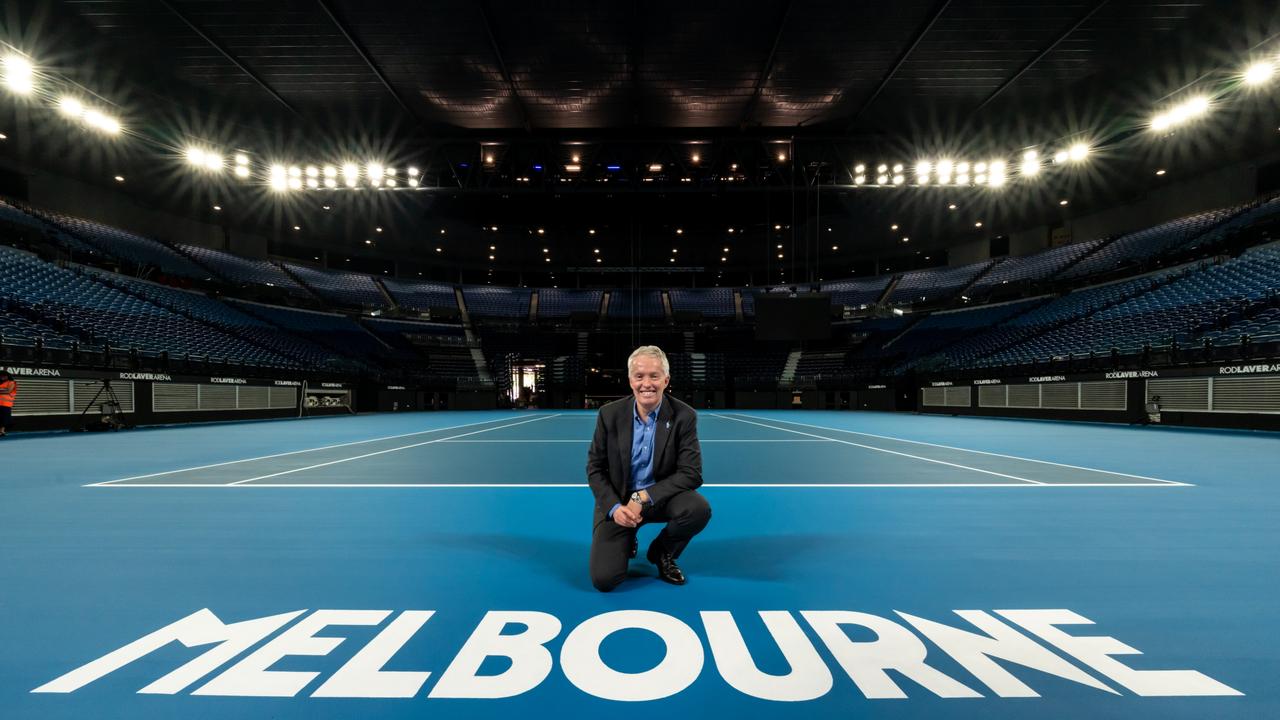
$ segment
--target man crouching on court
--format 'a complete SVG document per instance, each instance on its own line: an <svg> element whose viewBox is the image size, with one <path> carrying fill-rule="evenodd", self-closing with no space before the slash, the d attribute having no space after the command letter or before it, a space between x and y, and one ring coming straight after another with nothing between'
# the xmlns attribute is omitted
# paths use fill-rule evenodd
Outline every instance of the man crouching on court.
<svg viewBox="0 0 1280 720"><path fill-rule="evenodd" d="M691 539L707 525L712 512L706 499L695 490L702 484L700 443L697 434L697 414L691 406L663 394L671 378L667 355L657 346L641 346L630 355L627 367L632 396L608 403L600 409L586 467L589 485L595 496L593 535L589 562L592 584L603 593L612 590L627 577L628 559L637 556L637 530L643 523L666 522L648 549L646 558L657 567L660 579L679 586L687 581L676 561Z"/></svg>

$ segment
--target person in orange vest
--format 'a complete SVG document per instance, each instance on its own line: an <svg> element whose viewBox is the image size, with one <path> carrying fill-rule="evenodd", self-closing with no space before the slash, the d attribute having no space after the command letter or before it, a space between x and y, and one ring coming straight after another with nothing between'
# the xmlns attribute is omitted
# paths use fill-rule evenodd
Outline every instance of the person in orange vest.
<svg viewBox="0 0 1280 720"><path fill-rule="evenodd" d="M11 425L12 410L17 391L17 384L12 375L6 370L0 368L0 437L5 436Z"/></svg>

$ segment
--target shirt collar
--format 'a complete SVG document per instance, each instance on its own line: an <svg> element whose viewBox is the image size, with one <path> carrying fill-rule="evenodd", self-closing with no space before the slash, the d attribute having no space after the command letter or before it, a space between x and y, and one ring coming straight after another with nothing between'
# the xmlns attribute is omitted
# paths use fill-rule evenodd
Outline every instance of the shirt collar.
<svg viewBox="0 0 1280 720"><path fill-rule="evenodd" d="M640 416L638 404L633 398L633 418L644 423L645 419ZM662 406L662 399L660 395L660 399L658 405L649 413L648 417L656 418Z"/></svg>

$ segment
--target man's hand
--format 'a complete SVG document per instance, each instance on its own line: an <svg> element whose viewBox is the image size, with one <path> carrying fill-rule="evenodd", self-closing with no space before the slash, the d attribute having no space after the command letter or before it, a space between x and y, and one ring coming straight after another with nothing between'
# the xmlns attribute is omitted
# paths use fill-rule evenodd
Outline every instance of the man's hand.
<svg viewBox="0 0 1280 720"><path fill-rule="evenodd" d="M613 518L614 522L624 527L633 528L638 526L641 521L641 504L634 502L628 502L627 504L619 506L613 513Z"/></svg>

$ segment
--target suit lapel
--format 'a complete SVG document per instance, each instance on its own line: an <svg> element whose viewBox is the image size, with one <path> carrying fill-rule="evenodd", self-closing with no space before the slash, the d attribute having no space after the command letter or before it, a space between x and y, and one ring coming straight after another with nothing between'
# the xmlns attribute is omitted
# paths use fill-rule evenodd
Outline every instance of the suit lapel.
<svg viewBox="0 0 1280 720"><path fill-rule="evenodd" d="M622 414L621 425L619 433L622 474L622 484L619 490L620 494L624 493L631 483L632 478L631 457L631 452L633 440L634 418L635 412L634 400L625 404L625 409Z"/></svg>
<svg viewBox="0 0 1280 720"><path fill-rule="evenodd" d="M662 466L671 434L670 425L674 413L670 397L664 397L657 417L654 440L655 446L653 464L655 481L657 480L659 470Z"/></svg>

